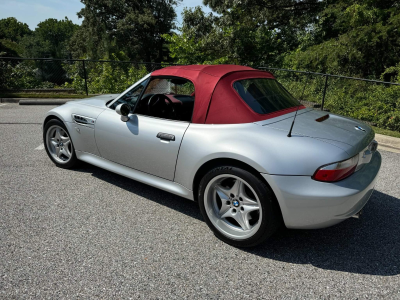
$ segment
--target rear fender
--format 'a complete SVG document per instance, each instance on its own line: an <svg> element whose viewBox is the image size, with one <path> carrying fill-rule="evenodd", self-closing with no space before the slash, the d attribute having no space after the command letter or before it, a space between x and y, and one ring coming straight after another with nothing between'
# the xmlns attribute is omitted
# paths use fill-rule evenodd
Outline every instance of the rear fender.
<svg viewBox="0 0 400 300"><path fill-rule="evenodd" d="M307 137L294 135L289 139L286 132L251 123L245 124L216 125L200 124L190 124L186 132L179 152L174 180L188 189L192 189L194 177L201 166L211 160L221 158L235 159L249 165L259 173L283 175L312 176L317 168L322 165L347 159L349 155L342 149L327 142Z"/></svg>

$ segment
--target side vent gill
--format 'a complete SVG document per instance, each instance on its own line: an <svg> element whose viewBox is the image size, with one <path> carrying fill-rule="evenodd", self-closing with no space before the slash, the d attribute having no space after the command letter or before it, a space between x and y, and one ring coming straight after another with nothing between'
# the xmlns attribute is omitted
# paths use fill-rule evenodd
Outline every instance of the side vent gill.
<svg viewBox="0 0 400 300"><path fill-rule="evenodd" d="M79 124L90 125L94 125L95 121L95 119L90 118L78 115L73 114L72 116L75 122Z"/></svg>

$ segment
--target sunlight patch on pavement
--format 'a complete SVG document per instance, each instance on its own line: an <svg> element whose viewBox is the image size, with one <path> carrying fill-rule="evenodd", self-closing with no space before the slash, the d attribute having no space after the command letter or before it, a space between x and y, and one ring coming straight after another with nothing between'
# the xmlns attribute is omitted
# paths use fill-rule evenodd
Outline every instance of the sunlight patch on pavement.
<svg viewBox="0 0 400 300"><path fill-rule="evenodd" d="M35 150L43 150L44 148L44 144L39 145L36 149L35 147Z"/></svg>

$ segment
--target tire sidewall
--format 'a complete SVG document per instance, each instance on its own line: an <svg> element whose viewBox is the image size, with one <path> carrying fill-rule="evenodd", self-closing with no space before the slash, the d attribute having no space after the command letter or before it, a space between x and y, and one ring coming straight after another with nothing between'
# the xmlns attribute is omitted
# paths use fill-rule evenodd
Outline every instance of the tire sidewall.
<svg viewBox="0 0 400 300"><path fill-rule="evenodd" d="M220 166L212 169L204 176L200 183L198 191L198 201L201 212L207 224L218 238L227 243L239 247L251 247L263 242L277 230L279 221L280 220L277 209L275 196L269 187L261 180L251 173L238 167L230 166ZM261 205L262 216L260 227L254 235L246 239L239 240L230 238L219 231L210 220L207 214L205 206L205 190L209 182L215 177L222 174L234 175L240 177L250 185L257 194Z"/></svg>
<svg viewBox="0 0 400 300"><path fill-rule="evenodd" d="M54 164L58 167L68 169L73 167L76 166L78 160L77 159L72 139L70 134L63 122L57 119L51 119L50 121L46 122L43 132L43 141L45 148L47 154ZM49 151L47 143L47 133L50 127L56 125L60 127L68 133L71 143L71 148L72 152L71 155L71 159L66 163L60 163L54 159L54 158Z"/></svg>

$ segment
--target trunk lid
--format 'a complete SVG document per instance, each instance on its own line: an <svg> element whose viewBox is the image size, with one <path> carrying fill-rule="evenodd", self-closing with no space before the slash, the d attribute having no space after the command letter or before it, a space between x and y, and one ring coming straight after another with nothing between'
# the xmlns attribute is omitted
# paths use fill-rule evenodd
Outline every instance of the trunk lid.
<svg viewBox="0 0 400 300"><path fill-rule="evenodd" d="M355 155L367 147L374 138L375 133L369 125L360 122L353 119L333 114L326 112L307 109L303 109L298 111L292 132L292 137L301 136L305 136L319 139L339 147L346 151L350 156ZM284 116L263 121L257 123L258 125L265 126L288 132L292 123L295 113L291 113ZM329 118L325 118L328 114ZM320 118L320 122L316 120Z"/></svg>

